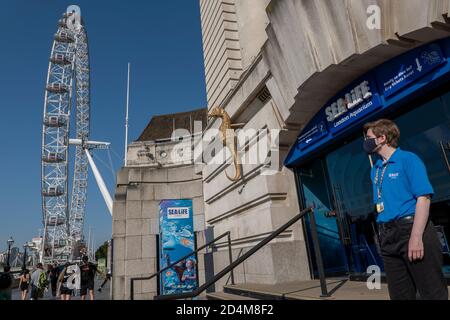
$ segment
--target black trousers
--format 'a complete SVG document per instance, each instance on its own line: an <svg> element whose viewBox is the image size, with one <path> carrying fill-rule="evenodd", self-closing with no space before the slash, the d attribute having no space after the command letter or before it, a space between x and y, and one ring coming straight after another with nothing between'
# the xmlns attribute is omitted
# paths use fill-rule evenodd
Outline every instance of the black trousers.
<svg viewBox="0 0 450 320"><path fill-rule="evenodd" d="M51 284L52 296L55 297L56 297L57 293L57 281L53 281L52 279Z"/></svg>
<svg viewBox="0 0 450 320"><path fill-rule="evenodd" d="M38 300L40 297L39 293L39 289L34 285L32 285L31 288L31 293L30 295L31 299L36 300Z"/></svg>
<svg viewBox="0 0 450 320"><path fill-rule="evenodd" d="M423 234L424 254L424 258L419 261L410 262L408 258L408 246L413 224L413 220L402 220L392 223L379 225L381 251L384 263L390 297L393 300L415 300L418 294L422 300L448 300L448 288L442 271L443 263L442 248L437 234L431 221L428 222Z"/></svg>

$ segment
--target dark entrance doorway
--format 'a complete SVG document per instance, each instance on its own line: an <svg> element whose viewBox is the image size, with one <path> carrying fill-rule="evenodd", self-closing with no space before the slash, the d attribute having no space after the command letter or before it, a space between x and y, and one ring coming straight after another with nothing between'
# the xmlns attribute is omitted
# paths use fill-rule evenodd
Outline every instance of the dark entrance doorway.
<svg viewBox="0 0 450 320"><path fill-rule="evenodd" d="M337 220L334 209L331 191L329 187L325 164L323 160L320 159L315 161L310 165L298 171L302 185L305 207L314 207L314 213L317 226L317 230L324 267L326 276L342 275L348 273L348 265L345 250L338 227ZM308 243L312 243L311 232L309 221L309 217L306 217L306 227ZM314 258L312 266L316 277L318 274L316 263ZM315 256L313 250L313 246L309 246L311 257Z"/></svg>

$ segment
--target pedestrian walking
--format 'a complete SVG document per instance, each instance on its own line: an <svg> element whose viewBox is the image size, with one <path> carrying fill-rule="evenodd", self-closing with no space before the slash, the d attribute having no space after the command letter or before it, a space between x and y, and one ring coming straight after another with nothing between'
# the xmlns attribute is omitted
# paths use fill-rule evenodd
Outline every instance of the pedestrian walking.
<svg viewBox="0 0 450 320"><path fill-rule="evenodd" d="M41 262L36 265L36 269L31 275L30 283L31 287L31 300L38 300L41 298L43 298L45 290L48 284L47 276L45 271Z"/></svg>
<svg viewBox="0 0 450 320"><path fill-rule="evenodd" d="M54 264L49 266L49 273L50 285L53 298L57 296L57 288L59 273L59 269L57 263L55 262Z"/></svg>
<svg viewBox="0 0 450 320"><path fill-rule="evenodd" d="M22 300L26 300L29 289L30 281L30 275L29 270L25 268L22 272L19 279L19 287L21 294L21 298Z"/></svg>
<svg viewBox="0 0 450 320"><path fill-rule="evenodd" d="M11 300L12 292L12 285L13 279L10 273L10 266L4 266L4 269L2 273L0 273L0 301L3 300Z"/></svg>
<svg viewBox="0 0 450 320"><path fill-rule="evenodd" d="M93 263L89 262L88 256L83 256L83 263L80 267L81 275L81 288L80 292L81 300L85 300L88 292L89 291L90 300L94 300L94 292L95 280L95 276L97 272L101 274L101 272L97 269L97 265Z"/></svg>

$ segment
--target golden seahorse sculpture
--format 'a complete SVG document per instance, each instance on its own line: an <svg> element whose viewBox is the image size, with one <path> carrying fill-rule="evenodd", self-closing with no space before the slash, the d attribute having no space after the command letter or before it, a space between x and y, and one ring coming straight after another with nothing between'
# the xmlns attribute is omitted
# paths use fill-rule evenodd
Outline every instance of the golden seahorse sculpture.
<svg viewBox="0 0 450 320"><path fill-rule="evenodd" d="M234 129L241 128L246 124L232 124L231 119L227 112L223 108L219 107L215 107L209 112L208 117L211 118L221 118L222 122L219 128L221 134L222 142L224 147L228 147L232 154L235 171L235 177L230 177L225 170L226 177L231 181L235 182L241 178L242 174L241 164L237 150L237 138Z"/></svg>

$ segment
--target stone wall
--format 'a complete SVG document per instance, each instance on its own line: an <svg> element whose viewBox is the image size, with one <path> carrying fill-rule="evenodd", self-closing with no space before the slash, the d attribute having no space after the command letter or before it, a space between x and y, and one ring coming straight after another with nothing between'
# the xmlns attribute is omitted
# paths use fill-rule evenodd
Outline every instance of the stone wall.
<svg viewBox="0 0 450 320"><path fill-rule="evenodd" d="M156 237L159 233L159 201L166 199L193 199L194 229L197 235L197 246L204 244L204 233L205 227L202 182L200 177L194 173L194 167L190 165L169 168L139 168L125 167L118 172L113 211L113 268L112 291L113 299L121 300L130 298L130 278L148 276L157 271L157 246ZM135 299L152 299L157 293L157 287L156 278L150 281L135 281ZM199 256L198 263L200 282L204 283L204 266L203 257Z"/></svg>
<svg viewBox="0 0 450 320"><path fill-rule="evenodd" d="M216 105L220 105L224 99L234 87L242 73L242 65L236 11L234 4L236 0L200 0L201 18L203 33L203 40L205 75L206 86L208 105L208 109Z"/></svg>
<svg viewBox="0 0 450 320"><path fill-rule="evenodd" d="M251 65L255 58L259 55L262 46L267 39L267 35L265 29L269 22L265 9L270 1L271 0L246 0L244 1L235 1L237 19L239 34L243 71L247 70Z"/></svg>

